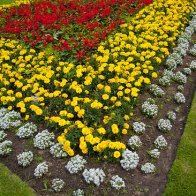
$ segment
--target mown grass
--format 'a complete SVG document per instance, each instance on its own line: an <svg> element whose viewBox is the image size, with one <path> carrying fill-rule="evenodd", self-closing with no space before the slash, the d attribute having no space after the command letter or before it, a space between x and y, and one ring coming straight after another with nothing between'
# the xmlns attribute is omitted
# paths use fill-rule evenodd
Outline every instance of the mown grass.
<svg viewBox="0 0 196 196"><path fill-rule="evenodd" d="M165 191L164 196L196 196L196 139L195 135L196 131L196 92L193 100L191 109L188 118L184 134L183 134L182 138L178 147L177 156L175 161L170 172L167 184Z"/></svg>
<svg viewBox="0 0 196 196"><path fill-rule="evenodd" d="M6 167L2 164L0 162L0 196L35 196L34 190L30 188L25 182L21 181L21 179L15 175L11 173L11 171Z"/></svg>

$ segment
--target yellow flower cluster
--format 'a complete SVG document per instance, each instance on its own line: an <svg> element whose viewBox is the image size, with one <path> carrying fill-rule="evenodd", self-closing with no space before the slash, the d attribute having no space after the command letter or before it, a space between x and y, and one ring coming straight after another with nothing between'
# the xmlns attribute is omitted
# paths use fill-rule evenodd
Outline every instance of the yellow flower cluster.
<svg viewBox="0 0 196 196"><path fill-rule="evenodd" d="M18 109L22 114L26 120L30 117L36 120L44 120L50 125L63 132L58 138L58 142L63 144L65 150L70 156L74 156L75 150L80 149L82 153L87 154L97 153L104 158L112 157L118 159L126 147L122 140L123 135L127 134L130 128L129 121L133 115L132 110L136 100L145 85L151 83L151 79L158 77L157 71L160 64L169 53L170 48L175 45L175 41L184 29L188 21L187 16L194 10L194 4L187 0L156 0L135 15L130 23L121 25L121 31L110 37L98 47L97 52L83 64L77 65L73 63L63 61L56 56L45 51L38 52L32 48L28 49L17 41L1 38L0 43L0 95L1 105L6 106L10 109Z"/></svg>
<svg viewBox="0 0 196 196"><path fill-rule="evenodd" d="M0 4L0 11L5 11L5 10L10 8L14 6L18 6L22 4L29 4L35 0L15 0L15 1L9 4Z"/></svg>

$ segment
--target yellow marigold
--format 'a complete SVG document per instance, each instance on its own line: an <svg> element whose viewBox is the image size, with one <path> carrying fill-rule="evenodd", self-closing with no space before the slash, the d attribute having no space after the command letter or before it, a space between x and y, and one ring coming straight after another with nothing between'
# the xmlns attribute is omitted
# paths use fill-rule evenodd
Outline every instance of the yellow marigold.
<svg viewBox="0 0 196 196"><path fill-rule="evenodd" d="M115 151L113 155L115 159L116 158L117 159L118 158L122 155L121 154L119 151Z"/></svg>

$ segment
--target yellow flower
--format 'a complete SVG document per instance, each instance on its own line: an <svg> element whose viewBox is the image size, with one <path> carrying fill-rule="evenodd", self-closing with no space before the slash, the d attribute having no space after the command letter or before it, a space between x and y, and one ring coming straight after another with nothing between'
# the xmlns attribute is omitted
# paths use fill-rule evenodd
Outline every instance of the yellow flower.
<svg viewBox="0 0 196 196"><path fill-rule="evenodd" d="M103 100L108 100L109 99L109 95L107 94L103 94L102 96Z"/></svg>
<svg viewBox="0 0 196 196"><path fill-rule="evenodd" d="M115 151L113 155L115 159L116 158L117 159L118 158L122 155L121 154L119 151Z"/></svg>
<svg viewBox="0 0 196 196"><path fill-rule="evenodd" d="M127 133L127 129L123 129L122 132L122 134L126 135Z"/></svg>
<svg viewBox="0 0 196 196"><path fill-rule="evenodd" d="M112 128L112 132L115 134L119 133L119 129L117 124L114 124L110 127Z"/></svg>
<svg viewBox="0 0 196 196"><path fill-rule="evenodd" d="M152 75L153 78L157 78L158 76L159 75L155 72L153 72Z"/></svg>

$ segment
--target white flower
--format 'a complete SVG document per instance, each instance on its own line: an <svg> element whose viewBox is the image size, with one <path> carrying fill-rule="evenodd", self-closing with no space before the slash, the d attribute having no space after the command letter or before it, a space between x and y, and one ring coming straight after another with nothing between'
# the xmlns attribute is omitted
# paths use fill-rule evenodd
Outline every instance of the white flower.
<svg viewBox="0 0 196 196"><path fill-rule="evenodd" d="M160 131L165 132L169 131L173 128L172 127L171 123L169 119L160 119L158 122L158 127Z"/></svg>
<svg viewBox="0 0 196 196"><path fill-rule="evenodd" d="M182 93L178 92L177 92L174 97L175 101L179 104L185 103L186 102L186 98L185 97Z"/></svg>
<svg viewBox="0 0 196 196"><path fill-rule="evenodd" d="M177 88L178 91L182 92L184 90L184 86L182 85L178 85Z"/></svg>
<svg viewBox="0 0 196 196"><path fill-rule="evenodd" d="M50 147L50 152L53 156L55 158L63 158L67 156L67 153L63 151L63 145L59 143L58 143L54 144L54 145Z"/></svg>
<svg viewBox="0 0 196 196"><path fill-rule="evenodd" d="M183 73L187 75L191 75L192 72L190 68L184 68L183 71Z"/></svg>
<svg viewBox="0 0 196 196"><path fill-rule="evenodd" d="M30 151L26 152L24 152L18 155L17 154L17 158L18 164L24 167L29 166L33 160L33 153Z"/></svg>
<svg viewBox="0 0 196 196"><path fill-rule="evenodd" d="M166 61L167 68L170 70L172 70L176 69L177 65L177 61L176 63L175 59L171 58L168 58Z"/></svg>
<svg viewBox="0 0 196 196"><path fill-rule="evenodd" d="M75 155L77 156L72 157L65 167L71 174L75 174L84 169L84 165L87 163L85 159L81 156L79 155Z"/></svg>
<svg viewBox="0 0 196 196"><path fill-rule="evenodd" d="M128 141L128 147L129 145L131 149L134 150L141 146L142 144L142 143L139 137L135 135L131 137L130 137Z"/></svg>
<svg viewBox="0 0 196 196"><path fill-rule="evenodd" d="M33 136L33 134L37 132L37 127L34 123L30 122L29 124L29 122L27 123L18 129L17 133L15 134L20 138L28 138L32 136Z"/></svg>
<svg viewBox="0 0 196 196"><path fill-rule="evenodd" d="M190 67L193 71L194 70L196 69L196 60L193 60L190 65Z"/></svg>
<svg viewBox="0 0 196 196"><path fill-rule="evenodd" d="M105 174L103 170L99 168L96 169L94 168L90 169L85 169L83 173L83 176L86 182L89 183L93 182L96 186L99 186L101 182L103 182L105 178L106 175Z"/></svg>
<svg viewBox="0 0 196 196"><path fill-rule="evenodd" d="M0 143L0 155L3 156L10 154L12 151L12 142L8 140L6 140Z"/></svg>
<svg viewBox="0 0 196 196"><path fill-rule="evenodd" d="M161 135L159 136L158 136L154 142L155 146L159 149L160 149L160 150L165 148L167 146L167 142L163 136Z"/></svg>
<svg viewBox="0 0 196 196"><path fill-rule="evenodd" d="M48 164L47 166L46 162L43 162L39 164L34 171L34 176L38 178L42 177L42 176L48 172Z"/></svg>
<svg viewBox="0 0 196 196"><path fill-rule="evenodd" d="M120 188L125 188L125 183L123 179L117 175L114 176L113 175L110 181L112 187L118 190L122 189Z"/></svg>
<svg viewBox="0 0 196 196"><path fill-rule="evenodd" d="M7 135L4 131L0 131L0 142L2 142L7 136Z"/></svg>
<svg viewBox="0 0 196 196"><path fill-rule="evenodd" d="M142 165L141 169L145 174L154 173L155 171L155 165L151 163L144 163L146 164Z"/></svg>
<svg viewBox="0 0 196 196"><path fill-rule="evenodd" d="M142 112L147 116L152 118L156 116L157 116L158 112L158 106L156 105L154 100L150 98L148 98L142 105Z"/></svg>
<svg viewBox="0 0 196 196"><path fill-rule="evenodd" d="M146 125L142 122L134 122L133 125L133 130L137 133L139 134L144 133Z"/></svg>
<svg viewBox="0 0 196 196"><path fill-rule="evenodd" d="M58 178L56 178L52 180L52 187L51 185L52 189L56 192L59 192L63 189L64 185L65 184L63 180Z"/></svg>
<svg viewBox="0 0 196 196"><path fill-rule="evenodd" d="M180 84L185 84L187 81L187 76L182 73L179 71L174 75L173 79Z"/></svg>
<svg viewBox="0 0 196 196"><path fill-rule="evenodd" d="M131 150L126 149L122 154L122 160L120 160L120 165L121 163L122 168L128 171L132 169L135 169L137 166L139 162L139 157L137 153L135 152L129 151Z"/></svg>
<svg viewBox="0 0 196 196"><path fill-rule="evenodd" d="M72 196L84 196L84 191L80 189L76 189L78 190L73 191Z"/></svg>
<svg viewBox="0 0 196 196"><path fill-rule="evenodd" d="M40 149L45 149L49 147L55 143L53 142L55 135L54 137L54 133L47 132L49 131L47 130L43 130L43 131L37 134L33 140L34 142L34 147L36 147Z"/></svg>
<svg viewBox="0 0 196 196"><path fill-rule="evenodd" d="M0 119L0 128L5 129L9 129L14 128L20 126L21 122L21 120L20 122L21 118L20 113L13 111L7 112L9 111L5 112L7 111L3 108L4 109L0 109L3 111L0 111L0 117L2 114L2 117Z"/></svg>
<svg viewBox="0 0 196 196"><path fill-rule="evenodd" d="M169 111L167 114L167 118L172 121L176 120L176 113L172 111Z"/></svg>
<svg viewBox="0 0 196 196"><path fill-rule="evenodd" d="M151 84L149 87L150 92L155 96L159 97L163 97L161 96L165 95L165 93L159 86L155 84Z"/></svg>
<svg viewBox="0 0 196 196"><path fill-rule="evenodd" d="M160 153L159 149L155 149L157 148L154 149L150 151L149 152L150 156L153 158L158 159L160 155Z"/></svg>

